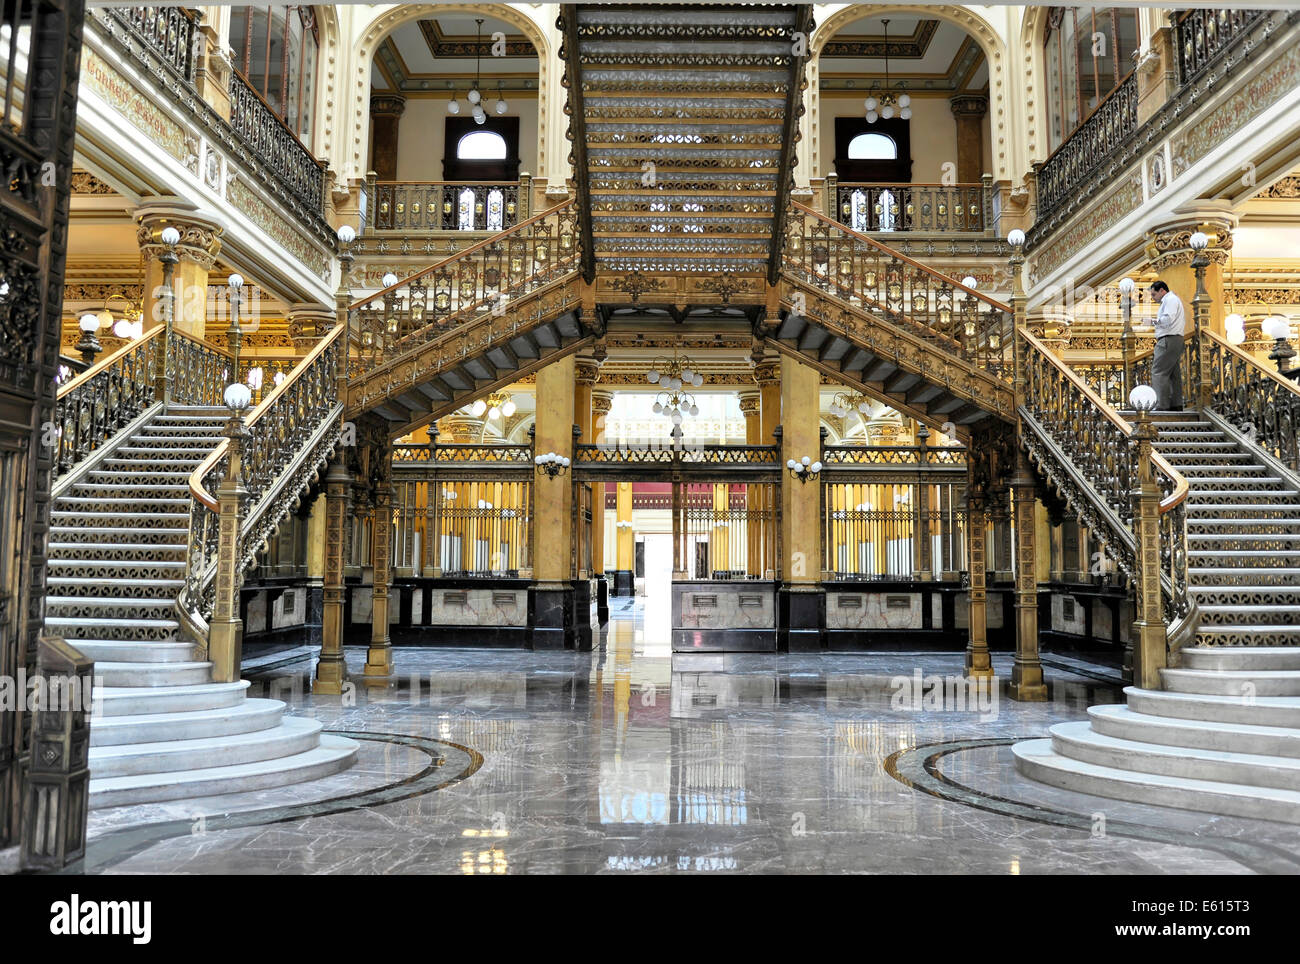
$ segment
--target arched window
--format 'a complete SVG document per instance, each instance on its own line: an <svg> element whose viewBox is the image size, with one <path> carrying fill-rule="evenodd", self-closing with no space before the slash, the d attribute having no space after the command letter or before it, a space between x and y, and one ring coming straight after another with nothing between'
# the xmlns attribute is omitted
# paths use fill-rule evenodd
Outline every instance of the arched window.
<svg viewBox="0 0 1300 964"><path fill-rule="evenodd" d="M461 137L457 144L456 159L464 161L504 160L507 156L507 144L501 135L492 131L481 130L468 133Z"/></svg>
<svg viewBox="0 0 1300 964"><path fill-rule="evenodd" d="M849 159L874 160L896 160L898 156L898 148L896 142L886 135L878 133L863 133L853 137L848 146L848 155Z"/></svg>
<svg viewBox="0 0 1300 964"><path fill-rule="evenodd" d="M1139 43L1138 12L1137 8L1081 7L1054 7L1049 11L1045 36L1045 65L1047 80L1050 149L1059 146L1120 84L1132 71Z"/></svg>
<svg viewBox="0 0 1300 964"><path fill-rule="evenodd" d="M248 83L260 93L270 107L297 135L304 144L311 144L319 41L319 34L314 7L309 5L290 5L277 7L232 7L230 40L234 65Z"/></svg>

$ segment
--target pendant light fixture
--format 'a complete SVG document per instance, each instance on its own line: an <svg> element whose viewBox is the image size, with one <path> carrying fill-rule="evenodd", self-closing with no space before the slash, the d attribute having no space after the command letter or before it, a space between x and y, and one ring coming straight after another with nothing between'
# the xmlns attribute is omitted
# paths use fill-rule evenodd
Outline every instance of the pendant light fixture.
<svg viewBox="0 0 1300 964"><path fill-rule="evenodd" d="M495 106L495 112L499 115L504 115L508 109L507 103L504 99L503 94L504 81L498 81L498 97Z"/></svg>
<svg viewBox="0 0 1300 964"><path fill-rule="evenodd" d="M447 110L448 114L455 115L460 114L461 106L456 96L454 85L452 82L448 82L448 87L451 93L451 97L447 104Z"/></svg>
<svg viewBox="0 0 1300 964"><path fill-rule="evenodd" d="M475 47L476 59L476 75L474 83L467 96L471 104L471 113L477 125L483 125L486 120L486 112L481 103L482 97L479 89L481 72L481 29L484 22L483 18L476 18L476 43Z"/></svg>
<svg viewBox="0 0 1300 964"><path fill-rule="evenodd" d="M889 58L888 17L881 20L884 27L885 91L878 97L868 97L864 102L866 120L870 123L875 123L878 118L891 119L896 111L901 120L910 120L912 113L910 107L910 95L903 93L896 96L891 89Z"/></svg>

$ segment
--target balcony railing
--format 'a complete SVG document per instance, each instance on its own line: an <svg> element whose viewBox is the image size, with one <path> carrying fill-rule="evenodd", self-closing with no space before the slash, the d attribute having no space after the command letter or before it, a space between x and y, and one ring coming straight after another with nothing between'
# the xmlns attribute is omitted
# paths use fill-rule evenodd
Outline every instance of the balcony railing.
<svg viewBox="0 0 1300 964"><path fill-rule="evenodd" d="M1037 169L1037 188L1038 220L1042 221L1075 193L1081 180L1103 165L1137 129L1137 109L1138 93L1137 74L1134 70Z"/></svg>
<svg viewBox="0 0 1300 964"><path fill-rule="evenodd" d="M299 201L319 211L323 204L323 166L299 140L296 135L255 90L237 71L232 71L230 80L231 126L255 154L272 168Z"/></svg>
<svg viewBox="0 0 1300 964"><path fill-rule="evenodd" d="M186 82L194 83L195 49L198 38L196 19L192 13L181 7L132 6L115 11L116 15L129 25L138 39L146 44L179 74Z"/></svg>
<svg viewBox="0 0 1300 964"><path fill-rule="evenodd" d="M1234 40L1267 12L1263 10L1193 9L1175 15L1175 21L1179 82L1184 85L1192 81L1222 52L1229 48Z"/></svg>
<svg viewBox="0 0 1300 964"><path fill-rule="evenodd" d="M853 230L864 233L926 233L983 232L991 223L991 178L982 183L935 184L931 183L873 183L839 182L833 175L827 178L828 207L838 221Z"/></svg>
<svg viewBox="0 0 1300 964"><path fill-rule="evenodd" d="M528 217L528 178L510 182L376 181L371 183L368 224L377 230L423 231L460 231L499 232L513 227Z"/></svg>

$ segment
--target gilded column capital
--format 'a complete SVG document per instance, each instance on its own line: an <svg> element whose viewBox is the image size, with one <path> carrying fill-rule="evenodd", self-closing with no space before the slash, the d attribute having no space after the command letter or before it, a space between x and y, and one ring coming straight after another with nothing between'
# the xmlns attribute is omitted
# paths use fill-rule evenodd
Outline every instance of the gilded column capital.
<svg viewBox="0 0 1300 964"><path fill-rule="evenodd" d="M381 94L372 94L370 101L370 116L379 116L400 117L404 111L406 99L403 95L394 93L385 93Z"/></svg>
<svg viewBox="0 0 1300 964"><path fill-rule="evenodd" d="M180 262L194 263L207 272L212 270L221 247L222 226L215 221L182 204L147 204L137 209L135 216L137 227L137 241L145 260L154 260L164 249L161 237L164 228L173 227L180 233L180 240L175 249Z"/></svg>
<svg viewBox="0 0 1300 964"><path fill-rule="evenodd" d="M575 359L575 383L581 383L589 385L593 385L598 381L600 364L593 359L580 357Z"/></svg>
<svg viewBox="0 0 1300 964"><path fill-rule="evenodd" d="M606 391L593 391L592 396L592 411L594 416L599 418L608 415L612 408L613 393Z"/></svg>
<svg viewBox="0 0 1300 964"><path fill-rule="evenodd" d="M449 437L452 444L471 444L479 438L483 429L483 420L464 416L449 416L440 421L438 430L440 439L445 435Z"/></svg>
<svg viewBox="0 0 1300 964"><path fill-rule="evenodd" d="M759 386L779 384L781 365L779 358L766 358L756 364L754 368L754 379Z"/></svg>
<svg viewBox="0 0 1300 964"><path fill-rule="evenodd" d="M289 336L298 352L303 355L335 327L338 321L337 311L327 306L311 303L295 303L289 307L286 317Z"/></svg>
<svg viewBox="0 0 1300 964"><path fill-rule="evenodd" d="M747 391L739 393L739 405L742 415L747 418L756 418L760 415L761 399L761 395L756 391Z"/></svg>
<svg viewBox="0 0 1300 964"><path fill-rule="evenodd" d="M956 117L964 116L981 118L987 114L989 103L987 96L973 94L961 94L950 98L949 103L952 114Z"/></svg>
<svg viewBox="0 0 1300 964"><path fill-rule="evenodd" d="M1151 266L1157 273L1173 267L1190 264L1194 256L1190 243L1191 235L1199 231L1206 234L1211 240L1204 253L1211 263L1222 265L1226 263L1233 244L1233 221L1221 218L1193 218L1182 222L1157 228L1146 233L1145 254Z"/></svg>

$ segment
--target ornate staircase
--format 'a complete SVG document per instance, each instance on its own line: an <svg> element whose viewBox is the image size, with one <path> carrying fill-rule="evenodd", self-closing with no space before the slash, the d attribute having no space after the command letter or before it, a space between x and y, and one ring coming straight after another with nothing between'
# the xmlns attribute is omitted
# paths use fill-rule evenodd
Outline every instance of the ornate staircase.
<svg viewBox="0 0 1300 964"><path fill-rule="evenodd" d="M59 391L60 479L53 492L45 627L95 660L97 682L91 731L89 803L101 807L262 789L307 781L347 768L356 756L355 742L322 734L318 721L285 715L286 705L278 700L246 699L247 681L219 682L206 655L205 599L212 584L211 552L215 531L201 483L224 470L226 411L211 404L231 359L215 349L174 334L168 356L179 403L159 404L158 362L164 338L161 328L90 369ZM319 404L312 391L325 390L331 357L328 343L314 351L248 418L259 454L248 459L245 476L250 491L247 536L276 523L305 482L304 466L313 466L342 407ZM289 408L299 424L266 432ZM263 485L264 475L277 477L277 484Z"/></svg>

